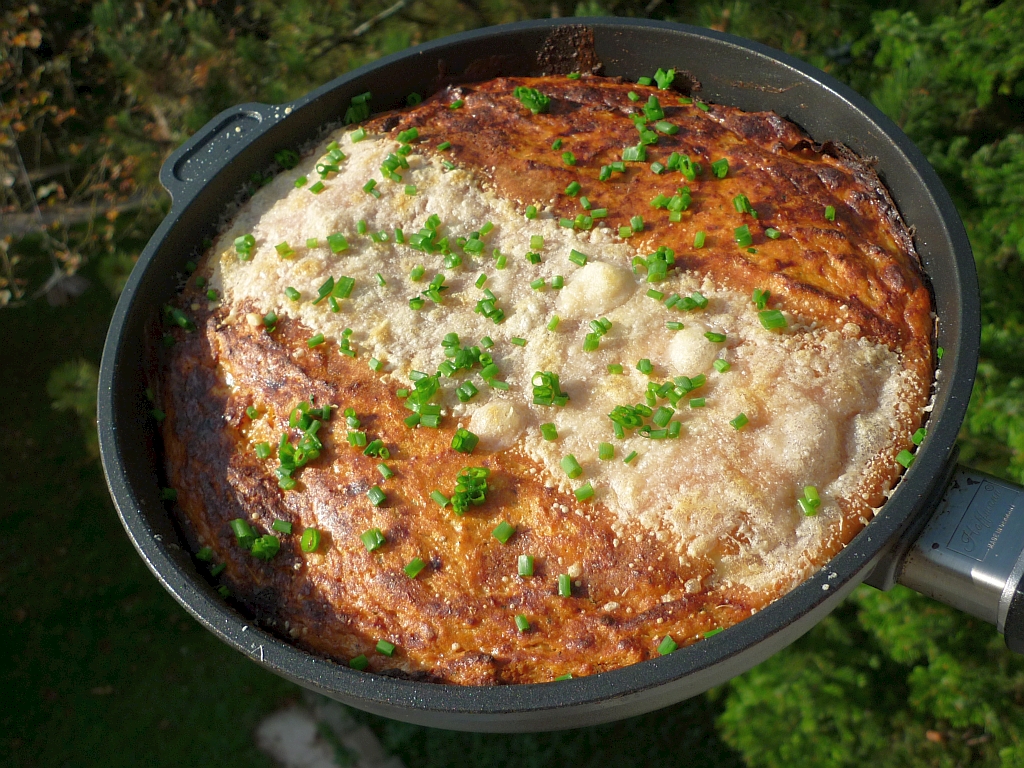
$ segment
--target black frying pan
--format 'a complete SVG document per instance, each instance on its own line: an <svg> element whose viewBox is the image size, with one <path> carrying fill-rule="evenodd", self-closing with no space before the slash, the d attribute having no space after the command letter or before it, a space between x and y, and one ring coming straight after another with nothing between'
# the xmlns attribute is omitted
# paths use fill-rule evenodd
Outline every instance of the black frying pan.
<svg viewBox="0 0 1024 768"><path fill-rule="evenodd" d="M1021 490L955 467L955 440L970 397L977 362L980 319L977 280L969 243L952 202L923 155L898 128L866 100L817 69L767 47L721 33L674 24L620 19L528 21L466 33L414 48L356 70L287 105L246 104L222 112L176 151L163 166L161 179L174 204L143 253L122 294L109 329L101 367L98 410L101 455L110 491L129 536L163 586L210 631L266 668L301 685L364 710L427 726L476 731L550 730L595 724L648 712L702 692L746 670L788 645L836 607L862 580L887 589L898 579L997 624L1015 651L1024 643L1024 598L1017 589L1024 563L1019 561L1024 525L1015 511ZM687 71L702 84L701 98L750 110L772 110L802 126L816 140L842 142L863 157L877 158L877 169L908 224L915 228L917 248L934 289L938 345L944 349L926 441L917 452L917 458L877 517L818 574L762 611L718 635L664 657L589 677L545 684L475 688L419 683L363 673L306 653L263 631L222 599L194 564L159 493L162 463L145 396L145 337L161 306L177 291L186 259L197 257L202 240L215 234L217 219L253 174L269 167L277 150L302 146L339 121L353 95L372 90L374 111L402 107L409 92L430 93L442 82L541 73L538 54L556 31L546 61L562 59L572 71L573 47L565 33L567 24L586 24L605 74L635 79L661 67Z"/></svg>

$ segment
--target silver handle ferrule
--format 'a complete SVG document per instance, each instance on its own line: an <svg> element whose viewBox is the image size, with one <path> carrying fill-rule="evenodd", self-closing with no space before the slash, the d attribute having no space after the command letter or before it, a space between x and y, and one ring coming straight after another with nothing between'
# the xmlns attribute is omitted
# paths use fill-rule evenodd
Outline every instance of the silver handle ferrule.
<svg viewBox="0 0 1024 768"><path fill-rule="evenodd" d="M1003 633L1010 605L1024 572L1024 488L963 467L958 467L938 508L907 554L897 579L901 584L993 624Z"/></svg>

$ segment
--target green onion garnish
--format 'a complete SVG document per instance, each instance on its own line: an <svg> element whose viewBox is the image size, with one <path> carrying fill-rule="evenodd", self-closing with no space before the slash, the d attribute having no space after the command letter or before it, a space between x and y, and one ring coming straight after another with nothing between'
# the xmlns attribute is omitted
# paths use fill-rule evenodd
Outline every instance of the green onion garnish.
<svg viewBox="0 0 1024 768"><path fill-rule="evenodd" d="M292 522L276 519L272 522L271 528L279 533L288 534L292 533Z"/></svg>
<svg viewBox="0 0 1024 768"><path fill-rule="evenodd" d="M307 346L311 349L324 343L325 343L325 338L323 333L319 333L307 340Z"/></svg>
<svg viewBox="0 0 1024 768"><path fill-rule="evenodd" d="M535 219L537 216L537 209L535 205L529 205L526 209L525 215L527 219Z"/></svg>
<svg viewBox="0 0 1024 768"><path fill-rule="evenodd" d="M517 563L518 575L522 577L532 577L534 574L534 557L530 555L519 555Z"/></svg>
<svg viewBox="0 0 1024 768"><path fill-rule="evenodd" d="M727 361L723 359L719 358L714 361L713 365L716 371L720 373L726 372L731 369L731 364Z"/></svg>
<svg viewBox="0 0 1024 768"><path fill-rule="evenodd" d="M643 220L641 216L637 215L630 218L630 227L633 232L641 232L644 228L644 224Z"/></svg>
<svg viewBox="0 0 1024 768"><path fill-rule="evenodd" d="M213 561L212 560L214 552L212 548L208 546L204 546L195 554L196 558L202 561L207 562Z"/></svg>
<svg viewBox="0 0 1024 768"><path fill-rule="evenodd" d="M318 194L324 190L326 185L321 181L316 181L311 187L310 185L309 191L313 194Z"/></svg>
<svg viewBox="0 0 1024 768"><path fill-rule="evenodd" d="M657 647L658 654L662 656L670 654L679 648L677 644L670 635L666 635Z"/></svg>
<svg viewBox="0 0 1024 768"><path fill-rule="evenodd" d="M314 552L318 549L321 539L321 535L319 530L315 528L305 528L300 540L300 547L303 552L310 553Z"/></svg>
<svg viewBox="0 0 1024 768"><path fill-rule="evenodd" d="M571 453L561 459L560 466L570 479L574 479L578 477L582 474L582 468L576 459Z"/></svg>
<svg viewBox="0 0 1024 768"><path fill-rule="evenodd" d="M557 429L553 423L546 423L539 426L543 438L547 441L553 441L557 439Z"/></svg>
<svg viewBox="0 0 1024 768"><path fill-rule="evenodd" d="M749 419L747 417L744 413L740 413L733 419L729 422L732 427L737 430L741 429L749 423Z"/></svg>
<svg viewBox="0 0 1024 768"><path fill-rule="evenodd" d="M650 375L653 371L653 365L649 359L644 358L639 361L636 366L637 370L646 375Z"/></svg>
<svg viewBox="0 0 1024 768"><path fill-rule="evenodd" d="M417 191L417 186L409 184L411 185L405 185L404 190L404 194L411 196L416 195Z"/></svg>
<svg viewBox="0 0 1024 768"><path fill-rule="evenodd" d="M758 313L759 319L762 325L765 329L772 330L784 328L788 326L787 320L780 310L763 310Z"/></svg>
<svg viewBox="0 0 1024 768"><path fill-rule="evenodd" d="M575 155L571 151L567 151L562 153L562 159L565 164L571 166L575 166L577 161Z"/></svg>
<svg viewBox="0 0 1024 768"><path fill-rule="evenodd" d="M618 375L622 375L624 371L622 364L607 364L607 370L609 374Z"/></svg>
<svg viewBox="0 0 1024 768"><path fill-rule="evenodd" d="M382 639L378 641L375 647L378 652L389 657L393 655L396 649L396 646L388 641Z"/></svg>
<svg viewBox="0 0 1024 768"><path fill-rule="evenodd" d="M426 563L419 557L414 557L403 569L408 578L413 579L426 567Z"/></svg>
<svg viewBox="0 0 1024 768"><path fill-rule="evenodd" d="M574 493L578 501L582 502L594 497L594 489L589 481L575 490Z"/></svg>
<svg viewBox="0 0 1024 768"><path fill-rule="evenodd" d="M581 185L576 181L572 181L565 189L565 194L570 196L574 196L578 194L581 189Z"/></svg>
<svg viewBox="0 0 1024 768"><path fill-rule="evenodd" d="M587 264L588 256L575 249L571 249L569 256L570 261L580 266L584 266Z"/></svg>
<svg viewBox="0 0 1024 768"><path fill-rule="evenodd" d="M711 342L716 343L720 343L725 342L727 338L726 334L714 332L705 332L704 336Z"/></svg>
<svg viewBox="0 0 1024 768"><path fill-rule="evenodd" d="M752 237L748 225L743 225L734 229L734 238L736 243L742 247L746 247L752 245Z"/></svg>
<svg viewBox="0 0 1024 768"><path fill-rule="evenodd" d="M765 235L770 239L780 239L781 233L777 229L769 227L765 231Z"/></svg>
<svg viewBox="0 0 1024 768"><path fill-rule="evenodd" d="M352 669L359 671L365 670L369 665L369 661L365 654L360 654L360 655L350 660L349 665Z"/></svg>
<svg viewBox="0 0 1024 768"><path fill-rule="evenodd" d="M567 574L560 574L558 577L558 595L564 597L571 597L571 577Z"/></svg>
<svg viewBox="0 0 1024 768"><path fill-rule="evenodd" d="M361 540L368 552L372 552L381 547L386 543L386 539L380 528L371 528L360 535Z"/></svg>
<svg viewBox="0 0 1024 768"><path fill-rule="evenodd" d="M766 309L767 302L770 297L770 291L761 289L754 289L752 296L752 301L758 310L762 310Z"/></svg>
<svg viewBox="0 0 1024 768"><path fill-rule="evenodd" d="M286 241L275 245L275 249L278 254L281 258L286 258L296 253Z"/></svg>
<svg viewBox="0 0 1024 768"><path fill-rule="evenodd" d="M514 90L513 95L534 114L548 111L550 103L550 98L536 89L519 86Z"/></svg>
<svg viewBox="0 0 1024 768"><path fill-rule="evenodd" d="M558 290L562 288L564 284L564 279L562 275L557 275L552 278L551 285L552 289Z"/></svg>
<svg viewBox="0 0 1024 768"><path fill-rule="evenodd" d="M502 544L506 544L514 534L516 530L515 526L510 525L507 521L502 521L492 532L492 536Z"/></svg>
<svg viewBox="0 0 1024 768"><path fill-rule="evenodd" d="M458 452L470 454L479 442L479 437L463 428L459 428L454 435L451 443L451 447Z"/></svg>
<svg viewBox="0 0 1024 768"><path fill-rule="evenodd" d="M530 282L530 287L534 290L541 290L546 287L546 282L544 278L538 278L535 280Z"/></svg>
<svg viewBox="0 0 1024 768"><path fill-rule="evenodd" d="M447 506L451 501L446 497L439 491L435 489L431 492L430 497L433 500L442 508Z"/></svg>
<svg viewBox="0 0 1024 768"><path fill-rule="evenodd" d="M666 328L670 330L677 331L684 329L684 323L677 321L666 321Z"/></svg>
<svg viewBox="0 0 1024 768"><path fill-rule="evenodd" d="M459 99L452 102L448 107L453 110L460 109L465 103L463 99Z"/></svg>
<svg viewBox="0 0 1024 768"><path fill-rule="evenodd" d="M604 460L611 460L614 456L614 447L612 444L603 442L599 444L599 459Z"/></svg>
<svg viewBox="0 0 1024 768"><path fill-rule="evenodd" d="M511 344L521 347L523 347L527 344L527 340L525 338L517 337L513 337L509 340Z"/></svg>
<svg viewBox="0 0 1024 768"><path fill-rule="evenodd" d="M553 678L553 681L558 681L569 680L573 679L572 673L567 673Z"/></svg>
<svg viewBox="0 0 1024 768"><path fill-rule="evenodd" d="M530 628L530 624L528 620L525 616L521 614L517 614L514 619L516 626L521 633L527 632Z"/></svg>
<svg viewBox="0 0 1024 768"><path fill-rule="evenodd" d="M381 475L383 479L387 480L394 476L395 473L383 462L377 465L377 470Z"/></svg>
<svg viewBox="0 0 1024 768"><path fill-rule="evenodd" d="M382 489L375 485L368 490L367 495L373 506L380 506L386 499L386 494Z"/></svg>
<svg viewBox="0 0 1024 768"><path fill-rule="evenodd" d="M831 205L825 206L825 219L831 222L835 220L836 212L835 208Z"/></svg>
<svg viewBox="0 0 1024 768"><path fill-rule="evenodd" d="M912 442L916 445L920 446L927 435L927 430L924 428L920 428L916 430L912 437Z"/></svg>
<svg viewBox="0 0 1024 768"><path fill-rule="evenodd" d="M623 461L626 464L628 464L638 456L637 451L632 451L629 455L624 458Z"/></svg>
<svg viewBox="0 0 1024 768"><path fill-rule="evenodd" d="M720 179L725 178L729 169L729 164L727 159L723 158L711 163L711 170L716 177Z"/></svg>
<svg viewBox="0 0 1024 768"><path fill-rule="evenodd" d="M914 455L904 448L896 455L896 461L904 467L909 468L913 463L915 459Z"/></svg>
<svg viewBox="0 0 1024 768"><path fill-rule="evenodd" d="M160 494L160 499L163 501L176 501L178 496L177 491L172 488L162 488Z"/></svg>

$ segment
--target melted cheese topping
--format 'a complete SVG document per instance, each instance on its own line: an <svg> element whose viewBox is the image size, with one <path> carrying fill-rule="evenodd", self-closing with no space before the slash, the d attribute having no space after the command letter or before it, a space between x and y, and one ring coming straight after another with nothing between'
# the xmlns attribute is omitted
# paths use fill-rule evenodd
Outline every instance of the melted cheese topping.
<svg viewBox="0 0 1024 768"><path fill-rule="evenodd" d="M782 331L765 331L749 298L716 285L711 277L673 270L656 288L667 295L700 290L710 301L703 311L679 312L648 296L644 273L635 276L628 266L637 252L605 226L584 233L560 227L549 211L527 221L522 212L526 204L501 199L464 170L444 171L439 159L412 152L403 183L378 182L379 200L362 190L397 143L379 134L354 144L342 133L333 136L348 157L318 196L292 184L300 174L315 179L316 154L259 191L221 236L212 284L232 307L245 302L293 318L336 342L351 327L350 342L362 358L383 361L383 373L406 387L410 370L433 372L446 359L440 341L454 331L465 346L489 336L507 391L488 388L476 371L442 380L444 412L479 436L481 449L520 449L540 465L549 484L570 491L589 481L617 521L621 535L643 529L677 551L681 559L712 559L718 581L756 590L791 586L811 573L814 555L842 523L841 502L862 497L875 464L886 459L905 411L906 393L921 385L902 369L897 353L859 337L857 326L830 332L784 310L790 326ZM708 382L689 396L705 398L706 406L692 409L684 396L673 418L683 423L680 439L649 440L634 433L616 441L608 414L615 406L644 403L648 382L704 374ZM492 223L483 253L453 270L442 270L442 257L395 243L395 228L416 234L432 213L441 218L441 235L456 239ZM571 400L562 408L533 405L531 379L536 371L554 371ZM327 276L355 278L355 288L336 313L312 300ZM507 318L498 325L474 310L484 291L474 284L481 273ZM437 273L449 287L440 306L429 300L418 312L408 306ZM582 351L590 321L605 316L612 324L596 352ZM816 485L823 503L816 517L804 517L796 504L806 485ZM257 238L251 261L240 262L231 243L248 232ZM481 390L469 403L459 403L454 389L467 377ZM525 258L533 235L543 236L542 262L533 266ZM581 478L569 480L559 464L570 453L584 469ZM327 235L344 233L350 248L335 256L326 245ZM360 219L374 232L387 232L387 244L356 234ZM559 439L549 442L541 437L540 424L555 423ZM616 446L613 460L597 458L601 441ZM295 254L281 259L273 246L287 241ZM582 268L568 259L571 248L588 255ZM635 368L643 357L654 363L650 378ZM742 412L750 422L738 431L729 422ZM297 303L285 298L289 285L303 294ZM420 282L409 278L417 264L427 269ZM724 343L708 341L708 330L727 335ZM507 266L499 271L493 253L506 254ZM718 358L732 366L722 374L712 366ZM555 275L566 281L560 292L549 287ZM685 323L683 331L668 330L669 319ZM612 362L624 366L622 376L607 372ZM555 331L546 329L554 314L561 318ZM527 340L523 348L509 342L515 336ZM416 184L417 194L405 195L406 184ZM638 456L627 465L622 459L635 450ZM541 291L529 284L544 278Z"/></svg>

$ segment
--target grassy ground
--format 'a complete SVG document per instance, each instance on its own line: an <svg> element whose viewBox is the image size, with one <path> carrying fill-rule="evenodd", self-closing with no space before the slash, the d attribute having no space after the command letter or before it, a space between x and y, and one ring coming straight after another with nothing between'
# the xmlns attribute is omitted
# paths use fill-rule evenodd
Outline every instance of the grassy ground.
<svg viewBox="0 0 1024 768"><path fill-rule="evenodd" d="M204 631L162 589L130 545L108 497L99 463L85 452L85 436L73 415L52 410L44 388L51 369L75 357L98 363L113 301L93 271L85 270L93 286L69 307L52 308L43 299L0 312L0 456L0 489L0 659L0 764L19 766L261 766L269 762L254 746L252 732L259 719L300 694L295 686L269 674ZM577 766L617 764L622 767L648 765L740 765L739 760L716 738L713 722L718 708L703 697L651 715L612 725L556 734L504 736L452 734L363 715L388 749L402 756L408 766L476 766L529 768L569 762ZM33 284L47 276L42 262Z"/></svg>

